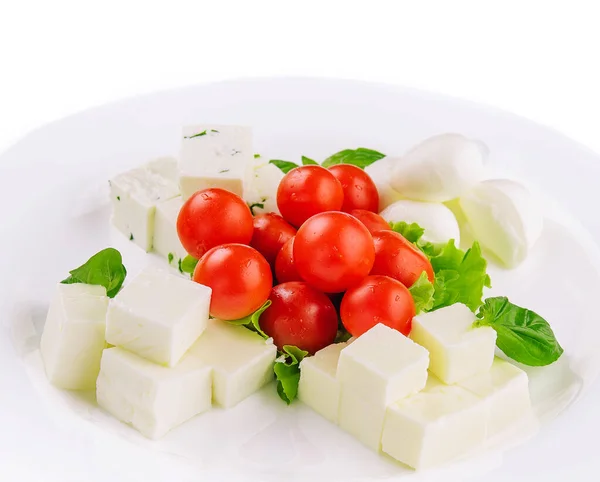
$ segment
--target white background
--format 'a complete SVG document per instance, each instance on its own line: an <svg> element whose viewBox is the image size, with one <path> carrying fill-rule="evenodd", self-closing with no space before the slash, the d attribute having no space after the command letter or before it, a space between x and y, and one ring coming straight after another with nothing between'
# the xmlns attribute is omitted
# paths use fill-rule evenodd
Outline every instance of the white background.
<svg viewBox="0 0 600 482"><path fill-rule="evenodd" d="M194 1L54 1L0 0L0 152L40 125L90 107L129 96L196 83L227 78L272 75L307 75L375 80L432 90L498 106L551 126L599 151L600 71L598 65L600 38L596 1L452 1L310 0L296 1L228 0ZM571 448L563 470L556 471L556 480L596 480L599 467L595 435L600 427L600 386L573 409L590 417L560 417L549 429L555 436L550 443L560 444L561 432L571 424L587 425L591 443Z"/></svg>

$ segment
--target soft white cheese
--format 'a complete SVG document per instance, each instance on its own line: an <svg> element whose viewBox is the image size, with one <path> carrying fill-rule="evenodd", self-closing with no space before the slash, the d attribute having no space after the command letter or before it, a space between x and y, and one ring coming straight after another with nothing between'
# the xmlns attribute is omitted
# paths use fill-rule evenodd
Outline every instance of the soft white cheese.
<svg viewBox="0 0 600 482"><path fill-rule="evenodd" d="M178 167L178 163L176 158L168 156L156 158L147 162L143 167L148 170L165 178L175 183L178 183L179 172Z"/></svg>
<svg viewBox="0 0 600 482"><path fill-rule="evenodd" d="M105 331L108 302L105 288L101 286L82 284L58 284L56 291L48 312L41 340L40 348L47 376L51 383L61 388L70 389L93 389L98 375L102 353L105 346Z"/></svg>
<svg viewBox="0 0 600 482"><path fill-rule="evenodd" d="M488 436L492 436L511 426L530 413L530 400L527 374L522 370L508 362L496 357L489 372L478 375L462 381L458 385L466 389L481 398L486 402L488 412Z"/></svg>
<svg viewBox="0 0 600 482"><path fill-rule="evenodd" d="M123 288L111 302L107 316L106 339L109 344L122 347L146 359L169 366L175 366L184 354L204 331L208 321L211 292L210 288L159 269L148 267Z"/></svg>
<svg viewBox="0 0 600 482"><path fill-rule="evenodd" d="M337 374L341 387L339 409L339 426L374 450L379 450L386 407L391 403L417 392L425 386L429 359L427 351L397 331L379 323L341 351Z"/></svg>
<svg viewBox="0 0 600 482"><path fill-rule="evenodd" d="M484 178L485 172L484 164L486 152L478 141L468 139L461 135L449 133L431 137L425 140L410 150L402 157L393 162L390 185L405 198L422 201L443 202L459 197Z"/></svg>
<svg viewBox="0 0 600 482"><path fill-rule="evenodd" d="M391 166L397 162L397 158L385 157L371 164L364 169L374 182L377 188L379 196L379 212L391 204L403 198L390 184L391 176Z"/></svg>
<svg viewBox="0 0 600 482"><path fill-rule="evenodd" d="M457 247L460 243L460 232L459 225L455 216L449 208L440 203L435 203L406 200L399 200L390 205L379 214L388 222L398 222L403 221L409 223L416 223L425 230L422 240L434 243L444 243L453 238Z"/></svg>
<svg viewBox="0 0 600 482"><path fill-rule="evenodd" d="M252 210L255 214L263 212L274 212L279 214L279 210L277 204L277 191L280 181L284 178L284 173L276 166L267 162L263 161L255 164L249 177L247 189L244 190L244 198L249 205L253 206Z"/></svg>
<svg viewBox="0 0 600 482"><path fill-rule="evenodd" d="M490 327L473 327L476 317L470 309L463 304L458 303L432 312L417 315L413 320L410 338L429 351L430 362L429 369L432 373L445 383L452 384L478 374L488 372L493 363L496 339L496 331Z"/></svg>
<svg viewBox="0 0 600 482"><path fill-rule="evenodd" d="M254 158L252 143L252 128L240 126L216 125L203 124L184 127L180 161L180 184L182 197L185 201L196 191L208 188L215 187L226 189L242 197L244 190L244 184L248 182Z"/></svg>
<svg viewBox="0 0 600 482"><path fill-rule="evenodd" d="M173 267L178 267L181 261L186 257L187 253L185 249L180 242L177 230L177 220L179 212L183 204L182 198L178 196L155 206L156 207L153 248L154 246L154 251L166 259Z"/></svg>
<svg viewBox="0 0 600 482"><path fill-rule="evenodd" d="M328 346L317 352L312 356L304 358L300 365L300 380L298 388L298 397L302 402L333 423L338 423L338 415L340 391L340 384L337 378L337 372L338 362L341 350L346 347L348 343L336 343Z"/></svg>
<svg viewBox="0 0 600 482"><path fill-rule="evenodd" d="M478 397L461 387L443 385L431 375L426 388L422 391L388 407L383 430L382 443L382 450L399 461L416 469L430 468L453 460L484 444L486 433L486 421L487 415L486 404Z"/></svg>
<svg viewBox="0 0 600 482"><path fill-rule="evenodd" d="M98 404L107 411L121 421L131 425L146 437L154 439L160 438L173 428L211 407L211 369L196 357L186 355L174 369L160 366L118 347L104 350L96 392Z"/></svg>
<svg viewBox="0 0 600 482"><path fill-rule="evenodd" d="M119 175L110 180L110 195L112 206L112 222L125 236L148 252L152 249L156 206L159 203L175 197L179 194L179 189L176 183L156 173L144 168L137 168Z"/></svg>
<svg viewBox="0 0 600 482"><path fill-rule="evenodd" d="M543 226L543 216L541 208L538 202L524 186L516 181L498 179L484 181L473 187L470 191L460 198L460 205L467 219L474 236L482 244L483 248L494 254L503 263L508 267L514 267L524 260L541 234Z"/></svg>
<svg viewBox="0 0 600 482"><path fill-rule="evenodd" d="M189 354L197 357L212 368L213 400L215 404L225 408L232 407L259 389L273 379L273 366L276 356L277 349L270 339L266 341L260 336L241 326L235 326L217 319L210 319L206 330L190 350Z"/></svg>

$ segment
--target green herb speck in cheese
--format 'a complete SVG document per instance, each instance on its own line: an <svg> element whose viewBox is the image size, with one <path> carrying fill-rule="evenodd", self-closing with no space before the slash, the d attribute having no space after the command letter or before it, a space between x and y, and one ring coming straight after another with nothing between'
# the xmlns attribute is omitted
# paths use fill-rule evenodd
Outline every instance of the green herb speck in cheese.
<svg viewBox="0 0 600 482"><path fill-rule="evenodd" d="M174 258L174 254L172 253L168 253L168 263L171 264Z"/></svg>
<svg viewBox="0 0 600 482"><path fill-rule="evenodd" d="M191 136L184 136L184 139L190 139L199 137L204 136L207 134L207 131L205 130L201 132L193 135Z"/></svg>
<svg viewBox="0 0 600 482"><path fill-rule="evenodd" d="M121 200L120 196L117 196L116 198L119 202Z"/></svg>
<svg viewBox="0 0 600 482"><path fill-rule="evenodd" d="M260 154L254 154L254 157L255 159L261 157Z"/></svg>
<svg viewBox="0 0 600 482"><path fill-rule="evenodd" d="M214 133L219 133L219 131L214 129L209 130Z"/></svg>
<svg viewBox="0 0 600 482"><path fill-rule="evenodd" d="M224 170L220 170L219 173L225 173L231 171L228 169L222 169Z"/></svg>
<svg viewBox="0 0 600 482"><path fill-rule="evenodd" d="M130 235L129 240L132 241L134 240L134 237L132 233L130 233Z"/></svg>

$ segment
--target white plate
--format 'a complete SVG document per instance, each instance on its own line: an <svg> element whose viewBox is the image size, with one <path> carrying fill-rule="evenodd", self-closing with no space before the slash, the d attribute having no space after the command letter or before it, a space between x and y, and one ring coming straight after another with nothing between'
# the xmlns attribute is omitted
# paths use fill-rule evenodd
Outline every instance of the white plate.
<svg viewBox="0 0 600 482"><path fill-rule="evenodd" d="M230 411L214 410L189 422L153 443L101 412L88 395L56 390L45 381L37 348L49 298L56 282L90 255L110 243L123 251L130 272L152 259L109 229L106 181L112 175L158 155L177 153L181 124L200 122L240 123L255 126L256 151L273 158L298 160L302 154L318 160L342 148L363 146L398 155L419 140L436 133L454 131L483 140L490 147L492 167L498 174L523 179L547 198L545 231L533 255L517 271L492 270L493 294L504 294L548 317L567 354L552 367L530 370L532 398L543 427L584 393L600 369L597 342L600 330L594 301L600 292L600 253L592 239L600 239L600 220L591 206L600 199L597 188L600 171L597 156L556 133L516 117L465 102L387 86L338 81L287 79L230 82L196 87L137 98L85 112L37 130L2 156L0 184L2 215L0 310L2 317L0 344L0 480L23 480L43 473L43 480L112 481L275 480L396 480L406 476L421 480L484 480L521 471L542 474L547 455L539 447L547 432L529 439L502 464L504 450L532 434L528 425L517 435L497 440L491 448L468 459L436 471L417 474L386 457L374 454L299 403L286 408L270 386ZM16 469L19 477L4 478Z"/></svg>

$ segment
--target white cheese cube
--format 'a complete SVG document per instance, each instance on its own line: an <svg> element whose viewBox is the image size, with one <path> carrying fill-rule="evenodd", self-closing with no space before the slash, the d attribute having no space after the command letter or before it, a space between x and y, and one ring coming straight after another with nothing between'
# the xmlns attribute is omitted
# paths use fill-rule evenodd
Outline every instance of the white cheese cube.
<svg viewBox="0 0 600 482"><path fill-rule="evenodd" d="M163 157L155 158L146 163L143 167L148 170L165 178L175 183L178 183L179 174L178 163L176 158L168 156Z"/></svg>
<svg viewBox="0 0 600 482"><path fill-rule="evenodd" d="M403 198L390 184L391 178L391 172L393 163L397 161L393 158L385 157L371 164L364 169L374 182L377 188L379 195L379 211L383 210L393 203Z"/></svg>
<svg viewBox="0 0 600 482"><path fill-rule="evenodd" d="M248 181L248 188L244 190L244 198L251 207L254 214L265 212L271 212L280 213L277 204L277 190L279 185L285 174L276 166L267 162L263 162L259 164L255 164Z"/></svg>
<svg viewBox="0 0 600 482"><path fill-rule="evenodd" d="M453 384L477 374L487 372L491 367L494 357L496 338L496 331L490 327L473 327L476 317L467 306L458 303L432 312L426 313L416 316L413 320L410 336L412 340L429 350L430 362L429 370L444 383Z"/></svg>
<svg viewBox="0 0 600 482"><path fill-rule="evenodd" d="M148 252L152 249L156 205L161 202L173 198L179 194L179 189L176 183L160 175L143 168L139 168L118 175L110 181L111 190L110 195L113 208L112 217L112 222L125 236Z"/></svg>
<svg viewBox="0 0 600 482"><path fill-rule="evenodd" d="M486 435L486 420L487 416L486 403L462 387L444 385L431 376L424 390L403 400L389 406L386 414L382 439L382 450L399 461L416 469L430 468L453 460L466 454L484 443Z"/></svg>
<svg viewBox="0 0 600 482"><path fill-rule="evenodd" d="M120 348L116 347L105 350L102 357L101 368L97 383L97 400L99 405L122 422L129 424L145 436L154 439L162 437L170 430L196 415L211 408L211 369L196 357L186 355L175 368L162 367Z"/></svg>
<svg viewBox="0 0 600 482"><path fill-rule="evenodd" d="M105 331L108 302L105 288L97 285L79 284L59 284L49 309L41 340L40 349L47 376L51 383L61 388L70 389L93 389L100 369L100 361L105 344Z"/></svg>
<svg viewBox="0 0 600 482"><path fill-rule="evenodd" d="M304 358L300 365L301 372L298 390L298 398L315 411L330 421L337 424L340 393L340 384L337 378L337 367L341 350L346 347L348 343L336 343L328 346L317 352L312 356Z"/></svg>
<svg viewBox="0 0 600 482"><path fill-rule="evenodd" d="M276 356L277 349L271 340L265 340L259 335L241 326L235 326L217 319L211 319L205 331L189 352L213 368L213 400L215 404L225 408L232 407L259 389L267 383L273 380L273 366Z"/></svg>
<svg viewBox="0 0 600 482"><path fill-rule="evenodd" d="M429 360L427 351L397 331L382 324L378 324L358 338L350 345L341 351L337 374L341 388L339 408L339 426L374 450L379 450L386 407L396 401L421 390L426 385Z"/></svg>
<svg viewBox="0 0 600 482"><path fill-rule="evenodd" d="M223 188L243 197L244 185L248 180L254 159L251 128L242 126L210 125L203 125L184 126L180 162L180 184L182 196L185 201L196 191L212 187Z"/></svg>
<svg viewBox="0 0 600 482"><path fill-rule="evenodd" d="M486 402L488 409L488 436L493 436L512 425L530 413L530 402L527 373L508 362L496 357L491 368L488 372L463 380L459 385L481 398Z"/></svg>
<svg viewBox="0 0 600 482"><path fill-rule="evenodd" d="M106 341L112 345L122 347L146 359L169 366L175 366L184 354L204 331L208 321L211 292L210 288L159 269L148 267L119 292L110 305L107 316Z"/></svg>
<svg viewBox="0 0 600 482"><path fill-rule="evenodd" d="M166 259L174 267L178 267L180 263L187 254L179 239L177 231L177 220L179 212L183 204L182 198L179 196L161 203L156 206L154 234L154 239L153 243L154 251Z"/></svg>

